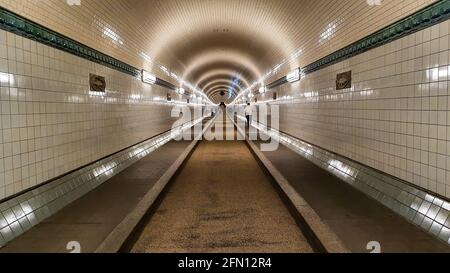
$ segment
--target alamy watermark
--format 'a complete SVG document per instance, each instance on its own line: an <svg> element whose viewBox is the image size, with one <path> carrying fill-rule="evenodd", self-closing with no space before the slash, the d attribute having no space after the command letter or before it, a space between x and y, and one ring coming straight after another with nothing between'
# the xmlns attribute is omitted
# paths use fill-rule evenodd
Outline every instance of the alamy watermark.
<svg viewBox="0 0 450 273"><path fill-rule="evenodd" d="M367 243L366 249L370 251L370 253L381 253L381 244L377 241L371 241Z"/></svg>
<svg viewBox="0 0 450 273"><path fill-rule="evenodd" d="M198 123L191 128L176 136L174 140L192 140L193 135L197 136L201 135L201 139L209 141L218 140L223 141L244 140L261 141L260 145L261 151L274 151L278 149L279 145L278 131L279 129L279 105L268 105L262 104L257 106L251 106L252 110L250 115L246 115L244 106L231 106L224 109L214 106L196 107L190 107L186 105L178 105L173 108L171 112L171 116L177 119L172 126L172 130L174 131L181 126L193 120L197 120L203 117L210 117L215 118L214 124L208 128L204 128L207 123ZM270 131L265 131L264 128L270 128ZM206 131L202 134L204 129Z"/></svg>
<svg viewBox="0 0 450 273"><path fill-rule="evenodd" d="M66 248L66 249L70 251L69 253L81 253L81 244L77 241L71 241L67 243Z"/></svg>

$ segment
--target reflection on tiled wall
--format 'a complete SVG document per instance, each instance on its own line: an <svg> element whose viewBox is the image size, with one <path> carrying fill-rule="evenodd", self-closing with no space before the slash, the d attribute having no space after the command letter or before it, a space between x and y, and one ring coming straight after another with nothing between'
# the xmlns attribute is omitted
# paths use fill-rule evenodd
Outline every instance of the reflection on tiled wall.
<svg viewBox="0 0 450 273"><path fill-rule="evenodd" d="M307 75L300 82L283 85L275 89L279 98L276 103L280 105L280 130L316 145L347 157L407 181L443 196L450 197L450 91L448 82L450 78L449 30L450 20L439 24ZM336 90L336 74L352 70L353 81L351 89ZM259 101L272 98L272 91L259 97Z"/></svg>
<svg viewBox="0 0 450 273"><path fill-rule="evenodd" d="M112 177L124 170L131 165L177 137L182 133L191 134L190 128L196 124L203 121L203 117L189 122L185 123L171 130L102 159L94 163L44 185L32 191L28 191L7 201L0 204L0 248L10 241L19 236L72 202L100 185ZM204 131L213 122L209 121L206 125Z"/></svg>
<svg viewBox="0 0 450 273"><path fill-rule="evenodd" d="M166 97L167 90L160 87L143 84L139 79L8 32L0 31L0 109L1 113L0 156L0 199L4 198L91 162L167 130L171 128L170 106L158 100ZM105 77L107 85L106 95L89 91L89 73L94 73ZM172 94L174 100L177 94Z"/></svg>
<svg viewBox="0 0 450 273"><path fill-rule="evenodd" d="M268 135L302 156L318 166L333 174L352 186L366 194L403 217L410 222L443 241L450 244L450 202L446 201L427 192L407 184L402 181L391 176L374 170L374 169L363 165L300 140L291 136L270 128L257 122L253 122L252 126L256 128L265 135ZM240 118L245 120L244 116Z"/></svg>

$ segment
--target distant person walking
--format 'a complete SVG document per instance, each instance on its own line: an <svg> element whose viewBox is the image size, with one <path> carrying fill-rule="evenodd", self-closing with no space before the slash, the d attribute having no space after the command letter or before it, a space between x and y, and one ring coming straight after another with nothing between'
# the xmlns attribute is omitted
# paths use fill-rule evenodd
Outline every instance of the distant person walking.
<svg viewBox="0 0 450 273"><path fill-rule="evenodd" d="M250 107L250 103L247 103L247 106L245 108L245 114L247 122L247 127L250 127L251 118L253 110L251 105Z"/></svg>

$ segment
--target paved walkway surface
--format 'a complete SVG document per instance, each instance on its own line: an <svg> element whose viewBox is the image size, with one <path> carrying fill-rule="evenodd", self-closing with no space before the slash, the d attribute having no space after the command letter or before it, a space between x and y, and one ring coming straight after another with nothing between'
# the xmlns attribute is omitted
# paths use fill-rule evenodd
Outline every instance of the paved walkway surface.
<svg viewBox="0 0 450 273"><path fill-rule="evenodd" d="M284 146L280 145L279 149L273 152L263 152L263 153L319 215L331 228L352 252L369 252L366 247L368 242L375 241L381 243L381 252L450 252L450 246L420 229L378 202L352 187L330 173L315 165L303 157Z"/></svg>
<svg viewBox="0 0 450 273"><path fill-rule="evenodd" d="M202 141L196 149L187 163L175 180L159 207L149 221L131 252L312 252L311 247L277 193L246 145L243 141ZM218 130L225 128L219 116L214 127Z"/></svg>
<svg viewBox="0 0 450 273"><path fill-rule="evenodd" d="M6 253L28 252L37 253L42 252L58 253L70 252L66 248L68 242L75 241L81 243L81 252L94 252L97 248L109 234L136 206L140 200L189 145L192 141L171 141L137 162L125 170L110 179L95 189L34 227L2 248L0 252Z"/></svg>

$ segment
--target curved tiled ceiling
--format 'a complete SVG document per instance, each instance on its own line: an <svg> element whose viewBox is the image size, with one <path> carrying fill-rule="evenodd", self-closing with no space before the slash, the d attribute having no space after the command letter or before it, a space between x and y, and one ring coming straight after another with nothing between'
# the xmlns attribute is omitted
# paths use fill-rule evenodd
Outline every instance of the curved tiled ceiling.
<svg viewBox="0 0 450 273"><path fill-rule="evenodd" d="M266 83L283 75L292 68L306 65L435 1L432 0L383 0L381 6L371 6L364 0L207 0L81 0L81 6L69 6L66 0L0 0L0 5L72 38L139 68L144 68L171 82L175 81L159 69L162 65L205 92L213 102L229 102L242 90L247 88L267 74ZM276 65L287 60L286 64L278 69L276 73L266 74Z"/></svg>

